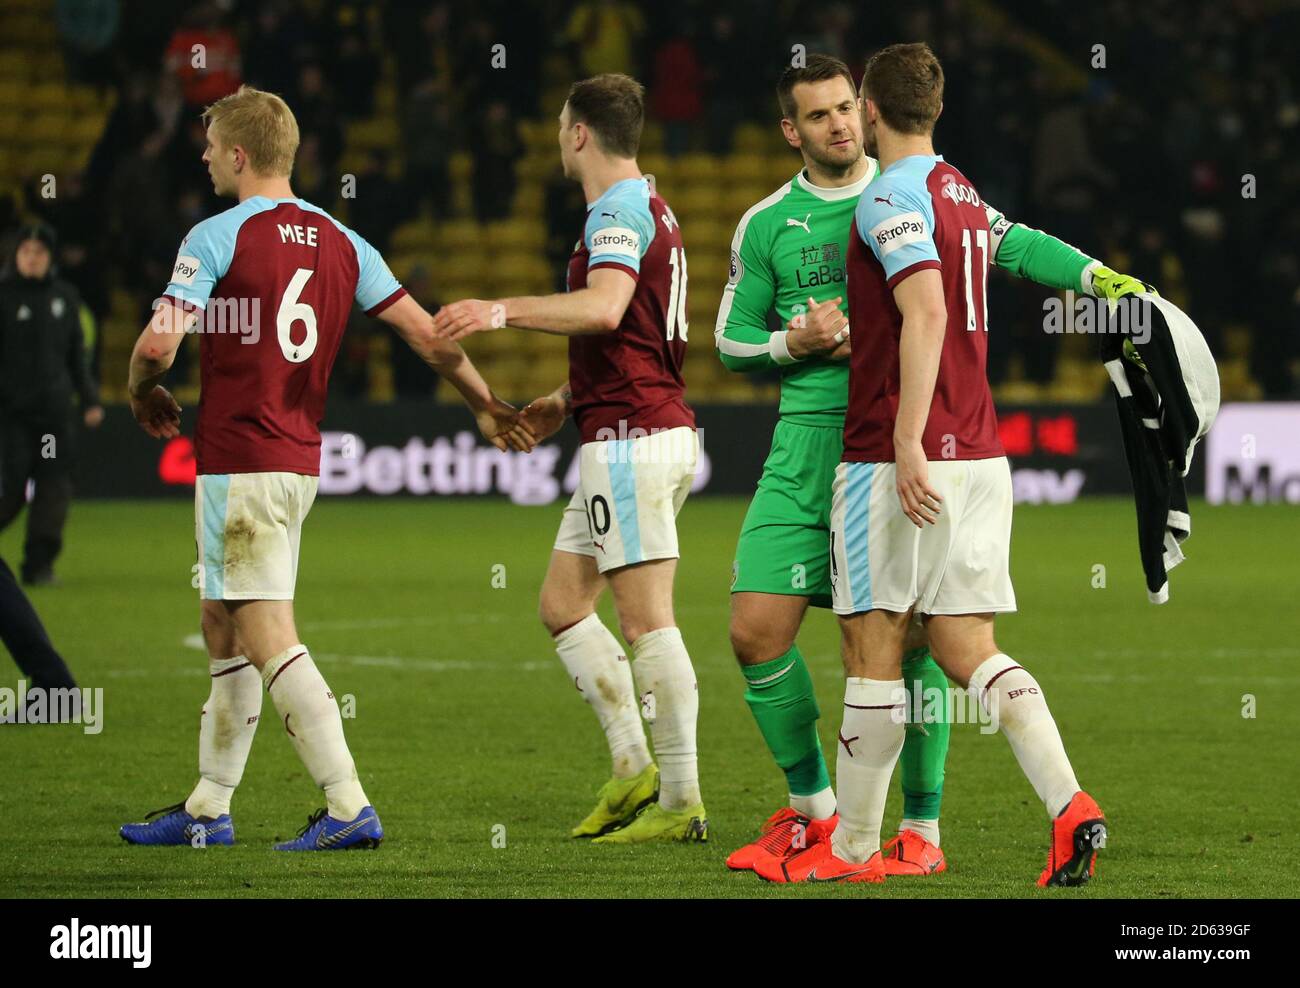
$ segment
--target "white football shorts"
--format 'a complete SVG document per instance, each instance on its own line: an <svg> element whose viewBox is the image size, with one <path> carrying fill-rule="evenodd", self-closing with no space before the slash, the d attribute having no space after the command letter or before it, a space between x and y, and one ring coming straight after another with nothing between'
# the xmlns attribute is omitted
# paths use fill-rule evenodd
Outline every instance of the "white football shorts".
<svg viewBox="0 0 1300 988"><path fill-rule="evenodd" d="M683 426L634 438L583 443L580 452L580 482L564 511L554 549L595 558L599 573L646 561L679 557L675 518L690 491L698 457L698 438L694 429Z"/></svg>
<svg viewBox="0 0 1300 988"><path fill-rule="evenodd" d="M929 484L943 498L936 524L917 528L904 513L895 486L895 463L844 462L838 465L833 485L831 515L832 609L842 616L877 609L901 613L915 607L917 614L953 615L1016 611L1015 597L1008 571L1013 499L1010 466L1005 456L990 459L929 461Z"/></svg>
<svg viewBox="0 0 1300 988"><path fill-rule="evenodd" d="M301 527L316 497L318 477L284 472L263 472L255 473L198 475L195 490L196 538L198 553L198 582L201 600L292 600L294 596Z"/></svg>

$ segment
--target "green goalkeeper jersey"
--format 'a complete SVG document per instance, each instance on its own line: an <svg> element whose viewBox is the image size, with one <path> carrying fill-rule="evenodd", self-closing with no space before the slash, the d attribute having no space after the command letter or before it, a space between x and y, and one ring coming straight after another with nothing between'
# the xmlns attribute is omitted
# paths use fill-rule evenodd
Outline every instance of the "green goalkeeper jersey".
<svg viewBox="0 0 1300 988"><path fill-rule="evenodd" d="M819 356L796 361L788 352L785 329L793 317L807 310L809 300L843 299L839 307L848 315L845 264L849 234L859 196L878 173L878 161L868 157L866 174L851 186L826 189L812 184L803 171L747 211L741 219L732 242L729 279L723 294L714 334L721 361L732 371L781 370L780 416L805 425L843 426L848 394L849 361L833 361ZM1046 233L1010 222L986 203L995 263L1014 274L1057 289L1089 290L1084 271L1099 263ZM770 332L766 317L774 308L783 328Z"/></svg>

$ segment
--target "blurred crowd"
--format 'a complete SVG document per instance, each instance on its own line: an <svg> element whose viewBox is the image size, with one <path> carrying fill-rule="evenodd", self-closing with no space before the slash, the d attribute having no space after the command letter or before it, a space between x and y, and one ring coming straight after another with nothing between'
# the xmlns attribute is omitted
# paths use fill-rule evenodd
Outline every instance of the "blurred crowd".
<svg viewBox="0 0 1300 988"><path fill-rule="evenodd" d="M1269 397L1297 394L1289 366L1300 354L1300 66L1292 47L1300 32L1300 10L1290 0L1100 0L847 2L630 0L333 3L286 0L184 4L139 0L131 3L59 4L65 52L74 79L117 91L117 105L84 174L68 178L56 200L27 199L61 234L63 271L99 316L107 310L109 285L125 286L147 303L167 281L178 242L194 222L224 207L213 195L203 164L200 108L245 81L283 94L297 114L303 135L294 181L298 194L329 209L340 192L337 172L347 123L373 116L380 79L395 70L402 135L400 161L373 151L356 177L364 192L349 204L348 222L383 250L395 226L424 208L436 219L448 215L448 161L456 150L474 155L474 212L484 221L509 211L523 118L552 118L559 106L542 104L545 76L562 57L570 79L608 70L627 71L647 83L649 112L664 127L664 151L728 151L741 121L775 123L774 83L796 45L841 56L858 72L870 51L893 41L927 39L943 61L948 88L935 146L973 179L983 195L1012 218L1047 230L1155 285L1187 308L1219 354L1235 344L1225 330L1246 327L1253 375ZM993 305L1005 312L991 358L994 380L1006 375L1014 353L1026 378L1045 383L1053 376L1058 342L1041 332L1041 295L998 279ZM572 196L547 207L551 216L573 208ZM417 369L403 368L415 389L428 386ZM201 43L207 60L197 69L191 52ZM339 386L349 388L346 353Z"/></svg>

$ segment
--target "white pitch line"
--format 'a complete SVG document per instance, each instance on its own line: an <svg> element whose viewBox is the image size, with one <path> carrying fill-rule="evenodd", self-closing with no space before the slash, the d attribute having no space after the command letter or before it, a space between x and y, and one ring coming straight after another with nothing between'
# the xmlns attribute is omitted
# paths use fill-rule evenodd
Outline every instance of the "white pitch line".
<svg viewBox="0 0 1300 988"><path fill-rule="evenodd" d="M330 663L436 672L453 671L469 671L489 669L533 672L556 668L556 662L527 661L516 663L489 662L460 660L446 660L417 657L386 655L357 655L337 653L319 653L314 651L310 653L314 660ZM206 647L201 634L186 635L182 642L183 646L192 650L205 651ZM147 675L145 671L119 670L108 673L112 675ZM195 675L204 671L196 668Z"/></svg>
<svg viewBox="0 0 1300 988"><path fill-rule="evenodd" d="M1047 676L1053 680L1098 686L1164 684L1172 688L1178 685L1231 686L1246 689L1300 686L1300 676L1267 676L1245 671L1231 675L1213 674L1186 676L1069 672L1048 671ZM449 660L424 657L311 652L314 659L327 663L431 672L482 671L546 671L557 667L553 660L516 662ZM1095 650L1085 655L1107 658L1176 657L1190 661L1227 658L1285 658L1300 655L1300 648L1280 647L1260 650L1236 649L1218 649L1195 653L1178 650ZM444 623L439 619L391 619L349 620L304 624L303 628L334 629L381 627ZM725 673L729 678L739 674L732 667L735 659L728 653L708 654L709 663L696 667L710 679L726 666ZM842 672L839 662L820 663L812 661L812 672L820 679L841 679ZM182 644L191 650L204 651L206 647L201 634L194 633L184 637ZM101 675L116 677L157 675L147 670L108 670ZM464 618L480 623L486 618L499 621L499 615L463 614ZM200 675L205 671L196 667L173 674Z"/></svg>

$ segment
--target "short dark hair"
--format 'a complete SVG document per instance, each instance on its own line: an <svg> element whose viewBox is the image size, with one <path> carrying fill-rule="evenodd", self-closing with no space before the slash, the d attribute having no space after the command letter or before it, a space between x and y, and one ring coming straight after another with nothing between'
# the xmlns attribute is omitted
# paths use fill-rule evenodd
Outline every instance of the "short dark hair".
<svg viewBox="0 0 1300 988"><path fill-rule="evenodd" d="M933 52L926 43L893 44L875 53L866 64L863 83L864 94L875 103L881 116L890 128L904 134L931 134L941 111L944 86L944 71Z"/></svg>
<svg viewBox="0 0 1300 988"><path fill-rule="evenodd" d="M846 78L851 89L856 92L856 85L848 65L840 59L830 55L815 53L807 56L804 66L790 65L782 74L777 85L777 96L783 117L793 120L798 112L797 103L793 96L794 87L798 84L824 81L838 77Z"/></svg>
<svg viewBox="0 0 1300 988"><path fill-rule="evenodd" d="M629 76L619 73L604 73L573 83L567 97L571 123L583 122L595 133L601 147L608 153L627 158L633 158L637 155L644 119L644 87Z"/></svg>

